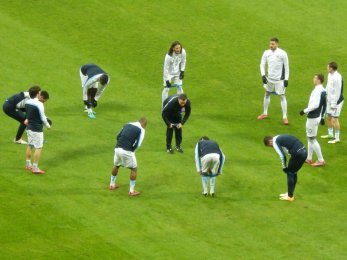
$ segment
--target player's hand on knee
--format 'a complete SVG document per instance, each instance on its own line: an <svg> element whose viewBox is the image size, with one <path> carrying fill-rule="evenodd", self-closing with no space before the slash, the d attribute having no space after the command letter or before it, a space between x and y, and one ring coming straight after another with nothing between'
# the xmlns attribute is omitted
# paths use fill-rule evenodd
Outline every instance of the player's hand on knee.
<svg viewBox="0 0 347 260"><path fill-rule="evenodd" d="M288 85L288 80L284 80L284 87L287 87Z"/></svg>
<svg viewBox="0 0 347 260"><path fill-rule="evenodd" d="M166 80L166 87L170 88L171 86L171 84L169 80Z"/></svg>
<svg viewBox="0 0 347 260"><path fill-rule="evenodd" d="M262 75L262 80L263 84L267 84L268 82L268 81L265 75L263 77Z"/></svg>
<svg viewBox="0 0 347 260"><path fill-rule="evenodd" d="M184 71L181 71L179 77L180 80L183 80L184 78Z"/></svg>
<svg viewBox="0 0 347 260"><path fill-rule="evenodd" d="M182 128L183 125L180 123L175 126L179 129Z"/></svg>

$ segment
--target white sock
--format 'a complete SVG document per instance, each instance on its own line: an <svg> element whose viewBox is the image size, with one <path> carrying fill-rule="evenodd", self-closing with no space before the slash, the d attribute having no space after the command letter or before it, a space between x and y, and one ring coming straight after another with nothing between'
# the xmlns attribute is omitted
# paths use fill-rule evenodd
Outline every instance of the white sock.
<svg viewBox="0 0 347 260"><path fill-rule="evenodd" d="M340 140L340 130L335 130L335 138L336 140Z"/></svg>
<svg viewBox="0 0 347 260"><path fill-rule="evenodd" d="M323 154L322 156L321 148L317 140L315 138L312 145L312 147L314 151L317 155L319 161L324 161Z"/></svg>
<svg viewBox="0 0 347 260"><path fill-rule="evenodd" d="M215 183L216 177L210 177L210 194L213 194L214 192Z"/></svg>
<svg viewBox="0 0 347 260"><path fill-rule="evenodd" d="M182 86L178 86L177 89L177 94L182 94L183 92Z"/></svg>
<svg viewBox="0 0 347 260"><path fill-rule="evenodd" d="M283 119L287 118L287 103L286 98L283 94L281 97L281 104L283 115Z"/></svg>
<svg viewBox="0 0 347 260"><path fill-rule="evenodd" d="M38 169L38 163L33 163L32 166L33 169Z"/></svg>
<svg viewBox="0 0 347 260"><path fill-rule="evenodd" d="M334 136L333 127L328 127L328 135L330 136Z"/></svg>
<svg viewBox="0 0 347 260"><path fill-rule="evenodd" d="M26 160L26 166L32 166L31 160Z"/></svg>
<svg viewBox="0 0 347 260"><path fill-rule="evenodd" d="M268 96L265 95L264 98L264 110L263 114L266 115L268 114L268 109L270 102L270 95Z"/></svg>
<svg viewBox="0 0 347 260"><path fill-rule="evenodd" d="M202 176L202 180L203 192L205 194L209 193L208 192L207 188L208 184L208 177L206 176Z"/></svg>
<svg viewBox="0 0 347 260"><path fill-rule="evenodd" d="M134 192L134 191L136 180L130 180L130 190L128 191L133 192Z"/></svg>
<svg viewBox="0 0 347 260"><path fill-rule="evenodd" d="M111 175L110 185L111 184L115 184L117 176L115 176Z"/></svg>
<svg viewBox="0 0 347 260"><path fill-rule="evenodd" d="M312 148L313 142L310 138L308 141L308 153L307 160L312 160L313 150L313 146Z"/></svg>
<svg viewBox="0 0 347 260"><path fill-rule="evenodd" d="M164 87L162 93L162 103L165 101L168 96L169 90L169 88Z"/></svg>

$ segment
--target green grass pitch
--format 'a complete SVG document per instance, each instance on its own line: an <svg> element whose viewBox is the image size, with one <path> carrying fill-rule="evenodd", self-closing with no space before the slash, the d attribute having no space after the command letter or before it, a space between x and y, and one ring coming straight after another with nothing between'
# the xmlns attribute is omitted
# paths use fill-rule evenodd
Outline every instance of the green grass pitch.
<svg viewBox="0 0 347 260"><path fill-rule="evenodd" d="M46 113L54 122L52 130L45 130L46 140L40 164L47 173L43 176L34 176L24 170L25 146L12 144L17 126L15 121L0 113L0 259L345 259L347 246L346 167L347 114L345 108L341 117L341 143L333 146L319 139L327 163L326 167L315 169L307 165L300 170L295 203L278 201L278 194L286 190L285 176L281 171L280 161L274 150L265 147L262 142L264 135L287 133L297 136L305 143L305 118L299 116L299 111L307 105L314 73L322 72L326 75L326 64L334 59L339 65L341 74L347 78L347 44L345 11L347 3L340 1L243 1L225 0L159 1L123 0L21 1L2 1L0 12L1 89L0 94L2 102L9 96L37 84L49 91L51 99L45 104ZM167 155L165 151L165 128L161 118L162 65L165 53L173 40L180 40L188 54L184 88L192 103L192 116L184 127L183 138L184 154ZM255 117L262 112L263 91L259 69L260 58L272 36L280 38L280 46L288 52L291 71L287 95L290 126L282 126L279 98L272 95L269 120L257 121ZM112 193L107 189L111 172L116 134L124 123L136 120L145 115L149 121L143 145L137 153L139 168L136 189L143 193L137 198L128 198L129 170L121 169L117 182L122 186ZM201 180L195 171L194 147L198 138L205 134L219 143L227 158L223 174L216 182L216 199L201 197ZM82 112L83 106L78 67L87 62L97 63L110 74L111 80L97 107L97 120L91 120ZM326 127L320 127L319 135L326 133Z"/></svg>

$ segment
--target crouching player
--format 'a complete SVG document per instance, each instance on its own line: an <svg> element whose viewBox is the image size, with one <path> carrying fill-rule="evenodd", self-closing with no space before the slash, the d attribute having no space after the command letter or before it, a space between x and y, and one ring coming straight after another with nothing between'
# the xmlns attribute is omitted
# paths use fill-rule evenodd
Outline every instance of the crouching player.
<svg viewBox="0 0 347 260"><path fill-rule="evenodd" d="M220 174L222 174L222 168L224 164L225 157L221 150L216 142L211 140L207 136L203 136L196 145L195 150L195 159L197 172L202 176L203 195L206 196L208 195L208 178L210 178L210 196L214 197L215 190L214 192L216 177Z"/></svg>
<svg viewBox="0 0 347 260"><path fill-rule="evenodd" d="M130 169L130 185L129 196L136 196L140 194L140 192L134 190L135 186L137 174L137 163L135 155L135 150L140 147L144 138L145 134L145 130L147 123L147 118L142 118L137 122L132 122L125 125L117 136L117 142L115 150L114 159L114 167L112 168L112 172L109 189L113 190L119 187L116 183L116 180L118 173L119 168L122 166Z"/></svg>

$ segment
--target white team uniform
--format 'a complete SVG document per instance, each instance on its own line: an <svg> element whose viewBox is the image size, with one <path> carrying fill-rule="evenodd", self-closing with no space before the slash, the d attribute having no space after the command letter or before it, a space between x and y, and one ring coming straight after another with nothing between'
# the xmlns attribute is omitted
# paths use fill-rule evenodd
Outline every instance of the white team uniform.
<svg viewBox="0 0 347 260"><path fill-rule="evenodd" d="M169 81L176 87L182 86L182 80L179 79L180 72L185 70L186 60L186 53L185 49L182 48L182 52L180 54L176 54L174 51L171 57L168 53L165 56L163 74L163 82L164 88L166 85L166 81Z"/></svg>
<svg viewBox="0 0 347 260"><path fill-rule="evenodd" d="M276 92L276 94L281 95L285 94L285 89L283 84L283 80L289 80L289 63L287 53L283 50L279 48L276 48L275 52L270 49L265 51L262 56L260 66L260 71L262 76L266 75L265 71L266 67L266 63L268 68L267 73L268 71L267 77L268 83L263 85L267 92ZM284 75L282 74L284 69Z"/></svg>
<svg viewBox="0 0 347 260"><path fill-rule="evenodd" d="M324 87L320 84L316 86L315 87L313 91L312 91L310 96L309 101L307 108L304 109L305 114L315 110L319 107L321 99L322 92L326 91L325 90ZM314 118L307 118L306 125L306 131L307 137L315 137L317 136L318 128L321 118L320 114L318 117Z"/></svg>
<svg viewBox="0 0 347 260"><path fill-rule="evenodd" d="M326 87L327 95L327 114L333 117L334 117L338 118L340 115L344 101L343 100L338 104L337 105L338 101L342 94L343 80L341 74L337 71L333 72L335 73L329 73Z"/></svg>

